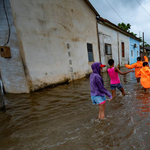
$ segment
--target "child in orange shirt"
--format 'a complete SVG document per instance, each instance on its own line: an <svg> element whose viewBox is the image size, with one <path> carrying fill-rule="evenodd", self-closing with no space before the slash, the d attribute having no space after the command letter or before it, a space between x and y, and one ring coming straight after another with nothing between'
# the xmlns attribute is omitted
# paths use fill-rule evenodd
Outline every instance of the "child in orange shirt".
<svg viewBox="0 0 150 150"><path fill-rule="evenodd" d="M143 66L138 73L138 74L141 78L141 84L143 87L145 92L149 92L150 84L150 71L149 67L148 62L143 62Z"/></svg>
<svg viewBox="0 0 150 150"><path fill-rule="evenodd" d="M125 66L126 68L131 69L135 68L135 78L137 78L137 83L141 82L140 81L140 75L139 77L138 73L143 66L143 62L142 60L141 62L141 57L137 57L137 62L131 65L127 65L127 63ZM144 62L148 62L148 59L145 55L144 58L145 61Z"/></svg>

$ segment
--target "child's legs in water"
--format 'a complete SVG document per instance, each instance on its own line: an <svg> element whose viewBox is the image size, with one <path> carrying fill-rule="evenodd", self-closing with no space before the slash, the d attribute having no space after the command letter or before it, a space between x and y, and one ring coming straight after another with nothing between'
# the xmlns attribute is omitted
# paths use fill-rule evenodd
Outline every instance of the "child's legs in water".
<svg viewBox="0 0 150 150"><path fill-rule="evenodd" d="M149 88L144 88L144 91L147 93L149 93Z"/></svg>
<svg viewBox="0 0 150 150"><path fill-rule="evenodd" d="M140 78L137 78L137 83L140 83Z"/></svg>
<svg viewBox="0 0 150 150"><path fill-rule="evenodd" d="M112 89L112 100L116 95L116 89Z"/></svg>
<svg viewBox="0 0 150 150"><path fill-rule="evenodd" d="M99 114L98 119L104 119L105 117L105 103L101 104L99 104Z"/></svg>
<svg viewBox="0 0 150 150"><path fill-rule="evenodd" d="M116 88L120 90L121 91L123 95L125 95L124 90L121 84L122 83L117 83L119 84L112 84L110 85L112 92L112 97L114 98L116 95Z"/></svg>
<svg viewBox="0 0 150 150"><path fill-rule="evenodd" d="M117 87L122 93L123 97L125 95L124 88L123 88L121 83L119 83Z"/></svg>
<svg viewBox="0 0 150 150"><path fill-rule="evenodd" d="M122 93L123 97L125 94L123 86L121 89L119 89Z"/></svg>

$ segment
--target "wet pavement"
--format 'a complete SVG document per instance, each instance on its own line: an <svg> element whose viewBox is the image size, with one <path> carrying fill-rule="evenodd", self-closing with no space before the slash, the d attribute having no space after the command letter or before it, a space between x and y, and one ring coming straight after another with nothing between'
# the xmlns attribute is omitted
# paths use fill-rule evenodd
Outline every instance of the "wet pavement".
<svg viewBox="0 0 150 150"><path fill-rule="evenodd" d="M100 121L96 119L98 115L98 106L92 105L90 97L90 91L89 78L86 78L72 82L68 84L58 86L54 88L47 88L40 91L29 94L5 94L6 112L0 112L0 150L105 150L109 149L114 150L150 150L150 145L149 141L150 133L150 94L145 94L142 89L141 85L136 83L133 72L128 74L123 76L120 75L121 82L127 95L123 97L117 89L116 98L110 102L106 102L105 114L107 118L106 120ZM105 87L110 91L109 79L107 73L103 73ZM124 68L120 70L127 70Z"/></svg>

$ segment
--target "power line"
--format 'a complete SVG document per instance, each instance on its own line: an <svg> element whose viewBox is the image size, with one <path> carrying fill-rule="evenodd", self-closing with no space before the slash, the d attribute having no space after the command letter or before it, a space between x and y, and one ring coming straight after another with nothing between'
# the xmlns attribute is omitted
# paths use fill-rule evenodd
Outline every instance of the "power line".
<svg viewBox="0 0 150 150"><path fill-rule="evenodd" d="M107 0L106 0L107 2L110 6L116 13L120 18L124 23L124 21L121 17L117 12Z"/></svg>
<svg viewBox="0 0 150 150"><path fill-rule="evenodd" d="M150 15L146 10L139 2L140 1L136 0L140 6L144 9L146 13L150 16Z"/></svg>

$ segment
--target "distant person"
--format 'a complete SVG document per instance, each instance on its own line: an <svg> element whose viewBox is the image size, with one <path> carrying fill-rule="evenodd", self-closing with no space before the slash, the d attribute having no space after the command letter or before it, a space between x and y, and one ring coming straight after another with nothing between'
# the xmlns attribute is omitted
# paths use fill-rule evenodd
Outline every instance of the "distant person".
<svg viewBox="0 0 150 150"><path fill-rule="evenodd" d="M108 62L108 63L110 66L111 67L107 69L108 74L110 78L110 87L112 91L112 97L114 98L116 95L116 88L117 88L121 91L123 96L125 95L124 89L121 84L120 81L118 73L122 75L124 75L130 72L134 72L134 70L132 70L125 72L121 72L118 68L114 67L114 60L112 59L111 58Z"/></svg>
<svg viewBox="0 0 150 150"><path fill-rule="evenodd" d="M94 105L95 104L99 105L99 112L98 119L104 119L105 117L105 105L106 99L105 95L106 95L110 98L107 100L111 100L112 98L111 94L105 89L103 80L101 76L102 68L106 66L101 64L102 63L96 62L94 63L93 63L91 67L93 71L93 72L90 76L90 83L91 95L91 99Z"/></svg>
<svg viewBox="0 0 150 150"><path fill-rule="evenodd" d="M138 74L141 78L141 84L143 87L145 92L148 93L149 92L150 84L150 71L149 67L148 62L143 62L143 66L138 73Z"/></svg>
<svg viewBox="0 0 150 150"><path fill-rule="evenodd" d="M141 57L137 57L137 62L131 65L129 65L125 64L125 67L129 69L131 69L135 68L135 78L137 79L137 83L141 82L140 81L140 75L139 77L138 73L143 66L143 62L142 60L141 62ZM145 61L144 62L148 62L148 59L145 55L144 58Z"/></svg>

